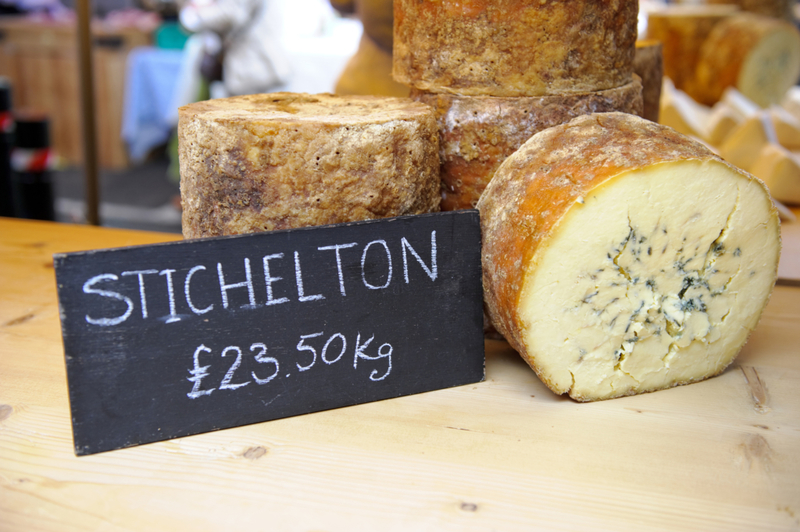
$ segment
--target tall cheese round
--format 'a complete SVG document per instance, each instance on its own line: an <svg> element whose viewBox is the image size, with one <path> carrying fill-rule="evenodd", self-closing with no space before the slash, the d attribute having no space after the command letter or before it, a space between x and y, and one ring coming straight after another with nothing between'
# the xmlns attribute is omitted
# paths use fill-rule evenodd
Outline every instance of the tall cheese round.
<svg viewBox="0 0 800 532"><path fill-rule="evenodd" d="M444 0L438 1L394 0L394 77L400 82L421 90L469 95L516 96L535 96L568 92L590 92L622 86L631 81L638 8L638 0L574 0L567 2L552 0Z"/></svg>
<svg viewBox="0 0 800 532"><path fill-rule="evenodd" d="M566 122L579 115L597 112L617 111L641 115L643 111L642 85L636 77L631 83L618 88L589 93L570 93L537 97L508 97L470 96L412 91L411 98L432 106L439 126L442 191L442 210L474 209L481 194L502 162L534 134L544 129Z"/></svg>
<svg viewBox="0 0 800 532"><path fill-rule="evenodd" d="M652 391L697 381L719 374L731 363L759 319L775 282L780 247L778 215L762 182L722 160L700 144L663 126L624 113L586 115L535 135L501 166L478 203L482 225L485 304L493 324L555 393L567 393L576 400L589 401Z"/></svg>
<svg viewBox="0 0 800 532"><path fill-rule="evenodd" d="M406 98L273 93L204 101L180 108L178 130L184 236L188 238L265 231L431 212L439 209L438 134L431 108Z"/></svg>

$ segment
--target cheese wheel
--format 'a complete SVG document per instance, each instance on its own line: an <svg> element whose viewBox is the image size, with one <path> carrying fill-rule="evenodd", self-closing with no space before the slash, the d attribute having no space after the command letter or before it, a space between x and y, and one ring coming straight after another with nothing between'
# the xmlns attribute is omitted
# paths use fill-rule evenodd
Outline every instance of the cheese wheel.
<svg viewBox="0 0 800 532"><path fill-rule="evenodd" d="M204 101L180 107L178 129L184 237L190 238L243 233L337 223L435 211L439 208L438 137L435 120L429 107L406 98L393 98L273 93Z"/></svg>
<svg viewBox="0 0 800 532"><path fill-rule="evenodd" d="M759 319L776 279L780 244L778 215L762 182L724 161L697 143L668 128L627 114L610 113L583 116L535 135L501 165L478 204L483 234L483 274L485 305L492 322L551 390L585 402L663 389L704 379L720 373L735 357Z"/></svg>
<svg viewBox="0 0 800 532"><path fill-rule="evenodd" d="M623 87L591 93L555 95L538 97L513 97L463 96L412 91L412 98L429 105L434 109L439 129L439 148L441 163L442 197L442 210L474 209L481 194L501 163L535 133L549 127L564 123L579 115L597 112L618 111L642 115L642 87L638 78Z"/></svg>
<svg viewBox="0 0 800 532"><path fill-rule="evenodd" d="M636 41L633 70L641 79L643 90L643 110L642 117L655 122L659 122L659 112L663 75L663 58L662 45L659 41L649 40Z"/></svg>
<svg viewBox="0 0 800 532"><path fill-rule="evenodd" d="M638 1L634 0L575 0L568 2L549 0L444 0L438 1L394 0L394 77L400 82L421 90L469 95L514 96L533 96L571 92L590 92L618 87L630 83L637 26Z"/></svg>
<svg viewBox="0 0 800 532"><path fill-rule="evenodd" d="M734 86L745 96L763 108L780 102L787 90L795 84L800 76L800 32L790 22L743 12L719 23L711 32L701 48L696 72L698 91L693 95L698 101L710 105L718 101L727 87Z"/></svg>
<svg viewBox="0 0 800 532"><path fill-rule="evenodd" d="M696 66L699 59L699 49L715 25L739 10L736 6L683 5L673 6L648 13L647 39L659 41L663 44L663 61L664 75L670 78L677 88L694 96L693 88Z"/></svg>

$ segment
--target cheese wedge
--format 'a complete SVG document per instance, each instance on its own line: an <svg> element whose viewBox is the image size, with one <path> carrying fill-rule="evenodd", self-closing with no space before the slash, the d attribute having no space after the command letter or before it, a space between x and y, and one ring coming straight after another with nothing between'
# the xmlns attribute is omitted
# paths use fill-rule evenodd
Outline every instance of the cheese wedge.
<svg viewBox="0 0 800 532"><path fill-rule="evenodd" d="M741 115L733 108L722 100L713 106L708 116L705 125L704 138L708 143L714 146L720 146L742 122Z"/></svg>
<svg viewBox="0 0 800 532"><path fill-rule="evenodd" d="M764 146L768 144L778 144L778 139L770 114L764 111L760 111L739 125L727 138L720 148L719 152L722 157L731 163L749 172Z"/></svg>
<svg viewBox="0 0 800 532"><path fill-rule="evenodd" d="M796 205L800 203L800 155L795 154L781 146L773 144L767 144L762 149L758 157L752 166L751 172L765 182L773 198L783 202Z"/></svg>
<svg viewBox="0 0 800 532"><path fill-rule="evenodd" d="M432 109L407 98L360 96L335 96L327 94L270 93L204 101L180 107L178 128L183 234L188 238L236 234L339 223L437 211L440 203L438 135Z"/></svg>
<svg viewBox="0 0 800 532"><path fill-rule="evenodd" d="M778 215L763 184L675 131L628 114L611 113L583 116L535 135L501 165L478 203L483 233L483 261L485 305L493 324L552 391L584 402L647 392L698 381L721 373L732 361L757 323L775 282L780 248Z"/></svg>
<svg viewBox="0 0 800 532"><path fill-rule="evenodd" d="M782 146L790 150L800 150L800 120L783 108L774 104L769 108L768 112L773 123L778 142Z"/></svg>
<svg viewBox="0 0 800 532"><path fill-rule="evenodd" d="M676 88L670 79L664 77L660 105L659 123L670 127L683 134L701 138L705 138L706 125L711 110L707 107L697 103L683 91Z"/></svg>

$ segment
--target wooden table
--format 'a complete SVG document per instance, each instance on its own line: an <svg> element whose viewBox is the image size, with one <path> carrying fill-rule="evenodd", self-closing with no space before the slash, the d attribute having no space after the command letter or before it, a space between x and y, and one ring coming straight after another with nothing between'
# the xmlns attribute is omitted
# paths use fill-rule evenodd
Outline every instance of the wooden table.
<svg viewBox="0 0 800 532"><path fill-rule="evenodd" d="M564 530L800 530L800 287L777 286L758 327L736 362L720 376L703 382L644 395L582 405L551 394L504 341L486 341L487 377L483 383L291 418L78 458L73 453L65 371L52 262L52 253L166 241L176 236L0 219L0 530L194 530Z"/></svg>

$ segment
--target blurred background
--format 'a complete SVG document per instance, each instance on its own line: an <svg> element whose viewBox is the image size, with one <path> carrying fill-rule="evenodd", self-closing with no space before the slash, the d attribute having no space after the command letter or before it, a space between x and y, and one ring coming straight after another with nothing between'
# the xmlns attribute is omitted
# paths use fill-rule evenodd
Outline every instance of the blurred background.
<svg viewBox="0 0 800 532"><path fill-rule="evenodd" d="M100 219L104 226L180 232L179 178L175 134L178 107L195 101L245 93L278 91L405 96L409 90L391 79L392 0L91 0L91 41L93 66ZM75 0L0 0L0 168L4 174L0 196L0 215L81 223L86 221L86 194L79 58ZM796 24L796 0L739 0L680 3L657 0L640 0L639 37L643 42L654 35L662 42L666 93L661 95L661 121L709 143L710 130L720 124L707 122L718 99L742 110L740 94L704 98L683 74L715 24L737 11L747 11ZM759 109L746 109L727 122L730 132ZM796 128L800 151L800 97L798 93ZM701 10L687 16L684 10Z"/></svg>

